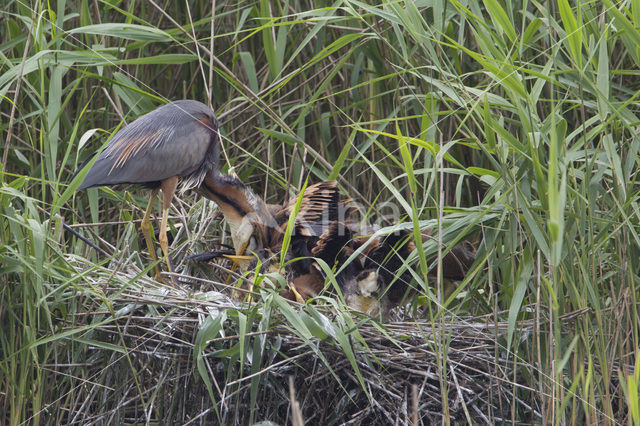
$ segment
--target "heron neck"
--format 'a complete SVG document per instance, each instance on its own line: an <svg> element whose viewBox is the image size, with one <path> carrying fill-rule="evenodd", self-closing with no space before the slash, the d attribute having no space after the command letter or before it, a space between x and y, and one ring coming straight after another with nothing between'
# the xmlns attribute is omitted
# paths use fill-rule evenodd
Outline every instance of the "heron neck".
<svg viewBox="0 0 640 426"><path fill-rule="evenodd" d="M217 172L208 172L205 176L199 190L202 195L216 202L227 220L231 223L239 223L243 220L249 220L253 223L269 228L277 226L275 219L262 199L253 193L250 188L237 178Z"/></svg>

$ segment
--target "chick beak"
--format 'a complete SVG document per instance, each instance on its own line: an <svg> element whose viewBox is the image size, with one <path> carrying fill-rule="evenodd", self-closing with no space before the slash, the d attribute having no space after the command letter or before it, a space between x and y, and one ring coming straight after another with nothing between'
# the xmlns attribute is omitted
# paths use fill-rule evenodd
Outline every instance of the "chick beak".
<svg viewBox="0 0 640 426"><path fill-rule="evenodd" d="M305 300L304 299L301 295L296 289L294 283L290 282L288 282L288 285L290 289L294 295L298 303L305 304Z"/></svg>

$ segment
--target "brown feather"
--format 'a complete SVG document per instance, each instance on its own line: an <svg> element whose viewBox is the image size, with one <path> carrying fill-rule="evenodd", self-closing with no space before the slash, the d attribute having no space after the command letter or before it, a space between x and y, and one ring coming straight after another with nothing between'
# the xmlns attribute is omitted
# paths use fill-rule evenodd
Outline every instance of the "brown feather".
<svg viewBox="0 0 640 426"><path fill-rule="evenodd" d="M384 236L368 237L378 230L374 227L363 227L351 218L357 209L349 199L341 200L336 181L327 181L308 186L302 197L300 210L296 218L295 229L287 255L289 259L311 256L323 260L331 267L337 262L340 266L356 252L360 251L359 255L336 277L347 302L351 307L373 315L380 313L384 315L403 300L407 291L411 291L410 282L412 278L409 269L397 275L416 247L412 235L412 231L406 230ZM267 253L276 254L280 252L285 229L298 198L293 198L283 206L267 205L247 187L240 183L236 187L205 180L203 186L211 189L228 221L242 220L243 216L258 206L275 221L271 224L255 222L255 232L259 234L262 251L261 260ZM316 297L322 290L325 280L324 274L315 267L312 259L294 261L286 268L287 282L304 298ZM443 257L443 276L450 279L461 279L475 259L475 251L469 243L463 243L454 248ZM295 301L295 294L290 288L280 293L284 297ZM430 238L430 229L421 232L423 241ZM262 264L267 267L271 260L265 257ZM428 275L435 273L435 268Z"/></svg>
<svg viewBox="0 0 640 426"><path fill-rule="evenodd" d="M154 133L134 138L122 138L118 140L111 146L107 152L110 155L116 154L116 156L112 169L123 166L129 159L141 150L153 144L159 138L162 133L162 129L158 129Z"/></svg>
<svg viewBox="0 0 640 426"><path fill-rule="evenodd" d="M336 181L325 181L307 187L302 197L300 209L296 218L297 225L297 230L304 236L318 236L319 234L315 227L330 223L332 220L337 220L340 206L339 199L339 190ZM274 214L277 222L286 224L290 216L294 209L299 196L290 200L288 204L283 207L279 211Z"/></svg>
<svg viewBox="0 0 640 426"><path fill-rule="evenodd" d="M310 272L306 274L296 276L289 282L289 286L294 287L297 292L306 300L310 298L316 297L323 291L325 279L315 268L311 268ZM296 301L295 295L291 289L288 289L281 291L280 295L286 299Z"/></svg>

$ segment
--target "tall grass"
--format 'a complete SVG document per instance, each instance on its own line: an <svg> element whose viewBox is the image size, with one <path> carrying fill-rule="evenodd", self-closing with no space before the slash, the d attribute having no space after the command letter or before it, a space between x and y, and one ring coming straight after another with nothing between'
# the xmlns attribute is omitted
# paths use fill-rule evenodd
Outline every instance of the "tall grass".
<svg viewBox="0 0 640 426"><path fill-rule="evenodd" d="M421 290L412 310L435 324L447 318L492 313L508 327L495 346L515 364L534 366L513 376L513 396L536 406L537 414L513 407L511 419L547 423L640 423L638 392L640 370L638 301L640 280L638 103L640 63L640 16L637 2L527 1L412 2L386 1L376 5L350 0L331 2L103 2L57 1L8 2L0 16L0 104L3 156L0 196L0 318L3 325L0 340L0 418L8 424L73 420L73 414L60 414L68 400L50 389L68 389L73 381L60 373L62 366L88 363L87 347L103 347L125 360L136 383L144 374L127 350L124 334L111 347L92 334L99 325L118 325L113 307L122 293L87 277L96 271L116 278L118 269L134 270L121 288L139 285L149 262L139 256L136 224L146 204L142 193L93 189L78 195L67 184L73 171L117 128L165 101L186 98L210 102L220 118L224 141L224 171L232 170L273 203L306 182L337 178L347 194L369 211L369 219L388 227L388 209L397 211L396 218L419 227L434 227L433 238L415 257L415 286ZM310 340L327 333L318 314L272 302L265 311L232 309L223 316L209 316L195 339L194 363L213 402L217 418L231 423L234 414L221 404L203 352L209 341L232 329L238 344L217 348L225 354L228 383L256 373L273 361L278 345L268 339L247 337L267 332L276 320L269 313L281 311L291 330L313 347L322 363L332 367ZM174 224L183 221L172 247L180 267L190 267L182 255L205 248L220 236L205 235L213 206L189 195L174 203ZM469 237L478 243L478 263L452 295L440 279L431 287L427 282L428 259ZM62 222L97 224L80 228L114 256L105 260L62 232ZM347 354L359 327L345 314L329 332ZM446 395L448 335L435 339L443 400ZM264 379L258 374L248 381L251 401L257 402ZM139 397L151 413L154 397L138 388ZM518 328L521 320L535 320L534 334ZM97 306L102 308L94 317L86 315ZM562 319L576 315L570 326ZM360 374L355 360L349 367Z"/></svg>

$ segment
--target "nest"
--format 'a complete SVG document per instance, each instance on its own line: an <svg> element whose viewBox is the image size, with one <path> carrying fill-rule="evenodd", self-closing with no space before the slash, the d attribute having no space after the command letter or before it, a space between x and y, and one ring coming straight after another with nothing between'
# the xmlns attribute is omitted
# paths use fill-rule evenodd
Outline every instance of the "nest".
<svg viewBox="0 0 640 426"><path fill-rule="evenodd" d="M526 412L526 417L539 416L536 392L518 384L520 375L532 373L533 367L510 356L503 348L507 325L487 316L442 318L435 321L401 321L384 324L346 311L331 302L309 306L289 304L268 291L251 304L236 302L220 291L194 291L188 286L168 287L127 272L102 271L86 287L73 289L84 296L84 314L60 319L70 329L86 328L69 345L83 345L80 358L52 367L63 380L49 404L51 420L67 424L144 423L303 424L439 424L445 416L454 422L497 423ZM534 325L532 321L518 323L519 336L526 336ZM189 282L202 284L201 280L191 277Z"/></svg>

